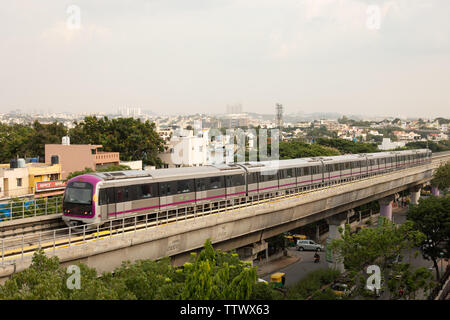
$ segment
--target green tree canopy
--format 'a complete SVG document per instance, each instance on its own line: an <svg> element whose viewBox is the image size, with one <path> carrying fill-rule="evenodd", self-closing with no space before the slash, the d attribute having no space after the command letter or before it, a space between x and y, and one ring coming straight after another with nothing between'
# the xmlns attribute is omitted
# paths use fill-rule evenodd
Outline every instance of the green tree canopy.
<svg viewBox="0 0 450 320"><path fill-rule="evenodd" d="M317 144L339 150L340 153L344 154L353 153L351 154L366 153L372 153L380 151L375 144L350 141L343 139L338 138L334 139L320 138L316 142Z"/></svg>
<svg viewBox="0 0 450 320"><path fill-rule="evenodd" d="M377 227L367 228L363 229L356 233L350 233L350 228L348 224L341 238L332 240L330 247L335 254L338 261L343 262L347 272L351 278L355 278L359 273L360 279L355 279L358 289L361 293L365 293L365 279L362 275L364 270L370 265L379 265L383 279L389 279L392 266L391 262L395 257L400 256L403 249L410 249L424 241L425 235L413 228L413 224L410 220L401 225L397 225L385 218L381 218L381 222Z"/></svg>
<svg viewBox="0 0 450 320"><path fill-rule="evenodd" d="M419 231L425 235L426 239L422 248L423 257L432 261L436 270L438 280L439 278L439 270L437 261L443 253L443 257L449 258L450 240L450 197L436 197L432 196L428 198L419 200L419 204L411 207L406 218L412 221L414 229Z"/></svg>
<svg viewBox="0 0 450 320"><path fill-rule="evenodd" d="M449 187L450 189L450 161L448 161L444 164L441 164L434 174L433 178L431 182L432 185L437 187L445 192Z"/></svg>
<svg viewBox="0 0 450 320"><path fill-rule="evenodd" d="M101 118L90 116L79 123L75 123L75 127L68 132L74 144L101 144L106 152L120 152L121 160L127 161L142 160L145 165L153 165L159 167L162 165L161 160L157 157L158 153L164 151L164 143L155 130L155 124L148 121L143 122L139 119L127 118L108 119L107 117Z"/></svg>
<svg viewBox="0 0 450 320"><path fill-rule="evenodd" d="M340 155L339 151L336 150L329 147L322 146L317 144L308 144L298 140L294 140L287 142L279 142L279 153L281 159L290 159L306 157L327 156Z"/></svg>

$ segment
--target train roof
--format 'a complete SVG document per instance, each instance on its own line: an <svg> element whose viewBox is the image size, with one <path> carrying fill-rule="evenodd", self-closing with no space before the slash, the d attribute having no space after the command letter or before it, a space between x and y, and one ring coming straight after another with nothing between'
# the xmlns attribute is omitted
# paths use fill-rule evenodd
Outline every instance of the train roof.
<svg viewBox="0 0 450 320"><path fill-rule="evenodd" d="M130 170L110 172L97 172L91 174L105 181L115 181L125 179L142 178L146 178L150 180L157 179L176 179L181 175L186 178L213 176L219 174L238 174L244 172L244 168L250 172L263 171L271 171L280 168L288 168L301 167L315 165L319 165L323 163L334 163L345 160L352 161L356 161L368 158L376 158L406 154L425 153L430 151L427 149L414 149L410 150L394 151L364 154L351 154L336 156L326 156L303 158L280 160L253 162L246 162L226 164L209 165L196 167L189 167L169 168L149 170Z"/></svg>
<svg viewBox="0 0 450 320"><path fill-rule="evenodd" d="M182 175L188 178L191 175L197 177L214 175L220 173L229 172L229 174L233 174L244 173L244 169L233 164L230 165L224 164L218 165L211 165L195 167L166 168L150 170L129 170L109 172L100 172L92 173L92 175L96 176L106 181L136 178L165 179L163 178L177 178Z"/></svg>

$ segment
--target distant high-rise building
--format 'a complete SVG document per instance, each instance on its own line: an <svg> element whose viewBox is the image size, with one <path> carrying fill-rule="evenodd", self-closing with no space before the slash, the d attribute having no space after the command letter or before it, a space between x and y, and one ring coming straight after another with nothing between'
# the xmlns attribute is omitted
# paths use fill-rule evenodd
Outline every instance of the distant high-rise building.
<svg viewBox="0 0 450 320"><path fill-rule="evenodd" d="M226 113L229 114L241 114L242 112L242 105L240 104L236 104L234 105L227 105L226 109Z"/></svg>
<svg viewBox="0 0 450 320"><path fill-rule="evenodd" d="M140 117L142 113L141 112L141 108L139 107L126 107L119 109L119 114L123 116L124 117Z"/></svg>
<svg viewBox="0 0 450 320"><path fill-rule="evenodd" d="M277 125L280 130L281 130L282 125L283 109L283 105L278 103L277 102L276 107Z"/></svg>

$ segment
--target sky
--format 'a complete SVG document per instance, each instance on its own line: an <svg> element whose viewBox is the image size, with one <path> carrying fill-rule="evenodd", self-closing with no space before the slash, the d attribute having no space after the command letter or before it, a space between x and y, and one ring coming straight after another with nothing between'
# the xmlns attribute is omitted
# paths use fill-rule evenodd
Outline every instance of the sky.
<svg viewBox="0 0 450 320"><path fill-rule="evenodd" d="M38 0L3 0L0 9L0 113L19 108L24 111L81 112L112 112L124 107L138 107L160 114L224 113L227 105L241 104L245 112L275 113L275 103L283 104L285 113L333 112L371 116L450 117L450 0L151 0Z"/></svg>

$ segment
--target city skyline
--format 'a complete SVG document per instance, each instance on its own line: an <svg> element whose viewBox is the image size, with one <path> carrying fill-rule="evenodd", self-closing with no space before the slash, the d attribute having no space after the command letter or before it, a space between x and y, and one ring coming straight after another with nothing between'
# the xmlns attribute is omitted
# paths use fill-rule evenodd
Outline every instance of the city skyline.
<svg viewBox="0 0 450 320"><path fill-rule="evenodd" d="M187 5L181 1L99 1L95 3L81 0L71 1L30 3L22 1L4 3L0 16L0 36L3 56L0 60L0 113L18 109L28 112L41 109L56 112L110 112L124 106L135 106L160 114L226 113L227 105L241 103L244 111L265 114L275 114L275 103L282 103L286 114L315 112L394 117L448 117L450 108L450 23L447 18L450 2L441 0L426 1L416 0L378 1L376 6L365 0L274 1L194 0Z"/></svg>

